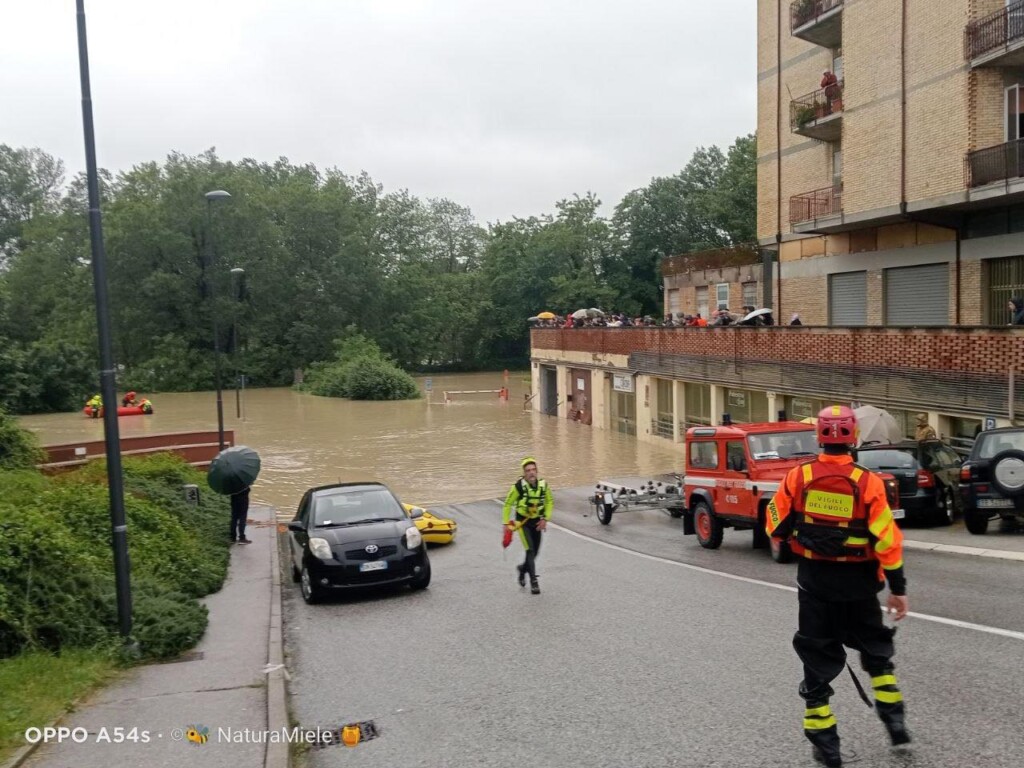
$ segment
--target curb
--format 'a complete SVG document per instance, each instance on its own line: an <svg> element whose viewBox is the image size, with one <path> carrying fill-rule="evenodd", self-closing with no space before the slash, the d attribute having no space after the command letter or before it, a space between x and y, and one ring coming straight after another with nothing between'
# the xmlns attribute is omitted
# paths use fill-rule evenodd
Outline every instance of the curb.
<svg viewBox="0 0 1024 768"><path fill-rule="evenodd" d="M271 528L271 596L268 651L267 698L267 728L269 732L282 731L289 727L286 699L286 671L284 665L283 650L281 578L279 559L277 525L272 512L271 519L274 524ZM283 740L276 743L268 741L263 768L289 768L290 763L289 744Z"/></svg>
<svg viewBox="0 0 1024 768"><path fill-rule="evenodd" d="M1024 562L1024 552L1005 550L988 549L958 545L946 544L940 544L918 541L904 538L903 544L904 548L931 552L990 558Z"/></svg>

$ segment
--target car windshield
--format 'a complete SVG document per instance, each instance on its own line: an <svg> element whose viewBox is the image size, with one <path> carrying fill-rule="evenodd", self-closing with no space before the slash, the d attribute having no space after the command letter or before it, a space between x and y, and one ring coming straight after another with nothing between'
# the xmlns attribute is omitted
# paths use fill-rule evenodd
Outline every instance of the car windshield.
<svg viewBox="0 0 1024 768"><path fill-rule="evenodd" d="M395 497L386 488L362 488L353 490L345 489L318 496L315 500L313 521L315 527L324 527L390 520L406 519L406 514Z"/></svg>
<svg viewBox="0 0 1024 768"><path fill-rule="evenodd" d="M811 430L748 435L749 450L754 460L787 459L802 456L816 455L818 451L816 432Z"/></svg>
<svg viewBox="0 0 1024 768"><path fill-rule="evenodd" d="M990 434L982 433L978 436L977 457L981 459L990 459L1003 452L1009 450L1024 451L1024 431L1017 432L1007 432Z"/></svg>
<svg viewBox="0 0 1024 768"><path fill-rule="evenodd" d="M868 469L877 470L913 470L918 468L918 461L912 452L903 450L888 449L870 450L861 449L857 454L857 462Z"/></svg>

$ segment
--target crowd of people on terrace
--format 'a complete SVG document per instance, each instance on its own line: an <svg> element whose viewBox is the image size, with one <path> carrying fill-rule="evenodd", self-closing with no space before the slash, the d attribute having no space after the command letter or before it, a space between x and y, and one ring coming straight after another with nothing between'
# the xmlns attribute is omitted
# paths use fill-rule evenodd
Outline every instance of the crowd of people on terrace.
<svg viewBox="0 0 1024 768"><path fill-rule="evenodd" d="M770 309L757 310L754 306L744 305L739 313L730 311L726 306L712 312L708 319L701 314L669 313L661 320L650 315L632 316L619 312L605 313L595 309L560 315L548 313L529 319L531 326L537 328L556 328L560 329L583 328L658 327L704 327L745 326L777 326ZM799 314L793 313L789 325L802 326Z"/></svg>

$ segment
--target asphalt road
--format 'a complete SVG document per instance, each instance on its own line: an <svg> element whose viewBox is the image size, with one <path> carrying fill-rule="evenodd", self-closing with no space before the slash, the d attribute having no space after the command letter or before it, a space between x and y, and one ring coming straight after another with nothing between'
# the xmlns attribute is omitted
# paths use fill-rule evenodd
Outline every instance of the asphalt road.
<svg viewBox="0 0 1024 768"><path fill-rule="evenodd" d="M801 731L802 702L796 694L800 668L790 644L796 621L795 566L778 566L750 547L749 534L726 532L726 544L717 552L702 551L692 537L682 537L681 523L659 512L624 513L605 528L564 495L560 525L545 538L539 564L543 594L534 597L515 583L516 544L503 559L496 501L443 507L434 511L459 520L459 540L452 546L432 550L433 582L427 592L383 591L307 607L286 580L285 625L293 717L304 727L334 727L350 721L374 720L382 735L355 748L333 747L303 756L308 766L613 766L788 767L813 765ZM837 680L834 702L845 746L859 752L858 767L1018 767L1024 754L1024 732L1017 717L1024 688L1024 637L908 617L897 634L897 663L915 744L909 753L892 752L877 717L859 701L847 676ZM1007 630L1024 631L1020 594L1024 563L913 551L907 558L913 612ZM710 569L766 582L754 584L687 566ZM652 559L617 547L650 553Z"/></svg>

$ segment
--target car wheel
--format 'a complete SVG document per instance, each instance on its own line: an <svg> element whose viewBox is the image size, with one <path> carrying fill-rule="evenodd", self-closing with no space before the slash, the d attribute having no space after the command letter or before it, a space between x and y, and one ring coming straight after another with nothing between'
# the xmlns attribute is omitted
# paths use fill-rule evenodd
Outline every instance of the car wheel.
<svg viewBox="0 0 1024 768"><path fill-rule="evenodd" d="M685 507L668 507L667 510L668 514L673 518L677 519L682 518L685 512Z"/></svg>
<svg viewBox="0 0 1024 768"><path fill-rule="evenodd" d="M941 525L950 525L955 521L956 511L956 506L954 492L950 486L945 486L942 490L937 499L937 507L935 517L936 524Z"/></svg>
<svg viewBox="0 0 1024 768"><path fill-rule="evenodd" d="M965 514L965 523L968 530L971 534L982 535L987 532L989 524L989 514L975 510L968 510Z"/></svg>
<svg viewBox="0 0 1024 768"><path fill-rule="evenodd" d="M715 516L707 502L701 501L694 506L694 523L698 541L703 548L712 549L718 549L722 543L724 529L720 520Z"/></svg>
<svg viewBox="0 0 1024 768"><path fill-rule="evenodd" d="M793 558L792 550L789 544L776 538L770 538L770 553L773 561L780 564L786 564L792 562Z"/></svg>
<svg viewBox="0 0 1024 768"><path fill-rule="evenodd" d="M1024 451L1010 450L999 454L992 459L992 483L999 492L1006 497L1016 497L1024 495Z"/></svg>
<svg viewBox="0 0 1024 768"><path fill-rule="evenodd" d="M322 593L318 587L313 582L308 568L303 564L300 575L300 586L303 599L308 604L312 605L321 601L322 597Z"/></svg>
<svg viewBox="0 0 1024 768"><path fill-rule="evenodd" d="M597 503L597 518L602 525L609 525L612 519L613 512L611 506L603 503Z"/></svg>
<svg viewBox="0 0 1024 768"><path fill-rule="evenodd" d="M427 563L423 572L419 577L413 580L410 584L411 589L416 590L421 590L425 589L429 586L431 579L431 566Z"/></svg>

